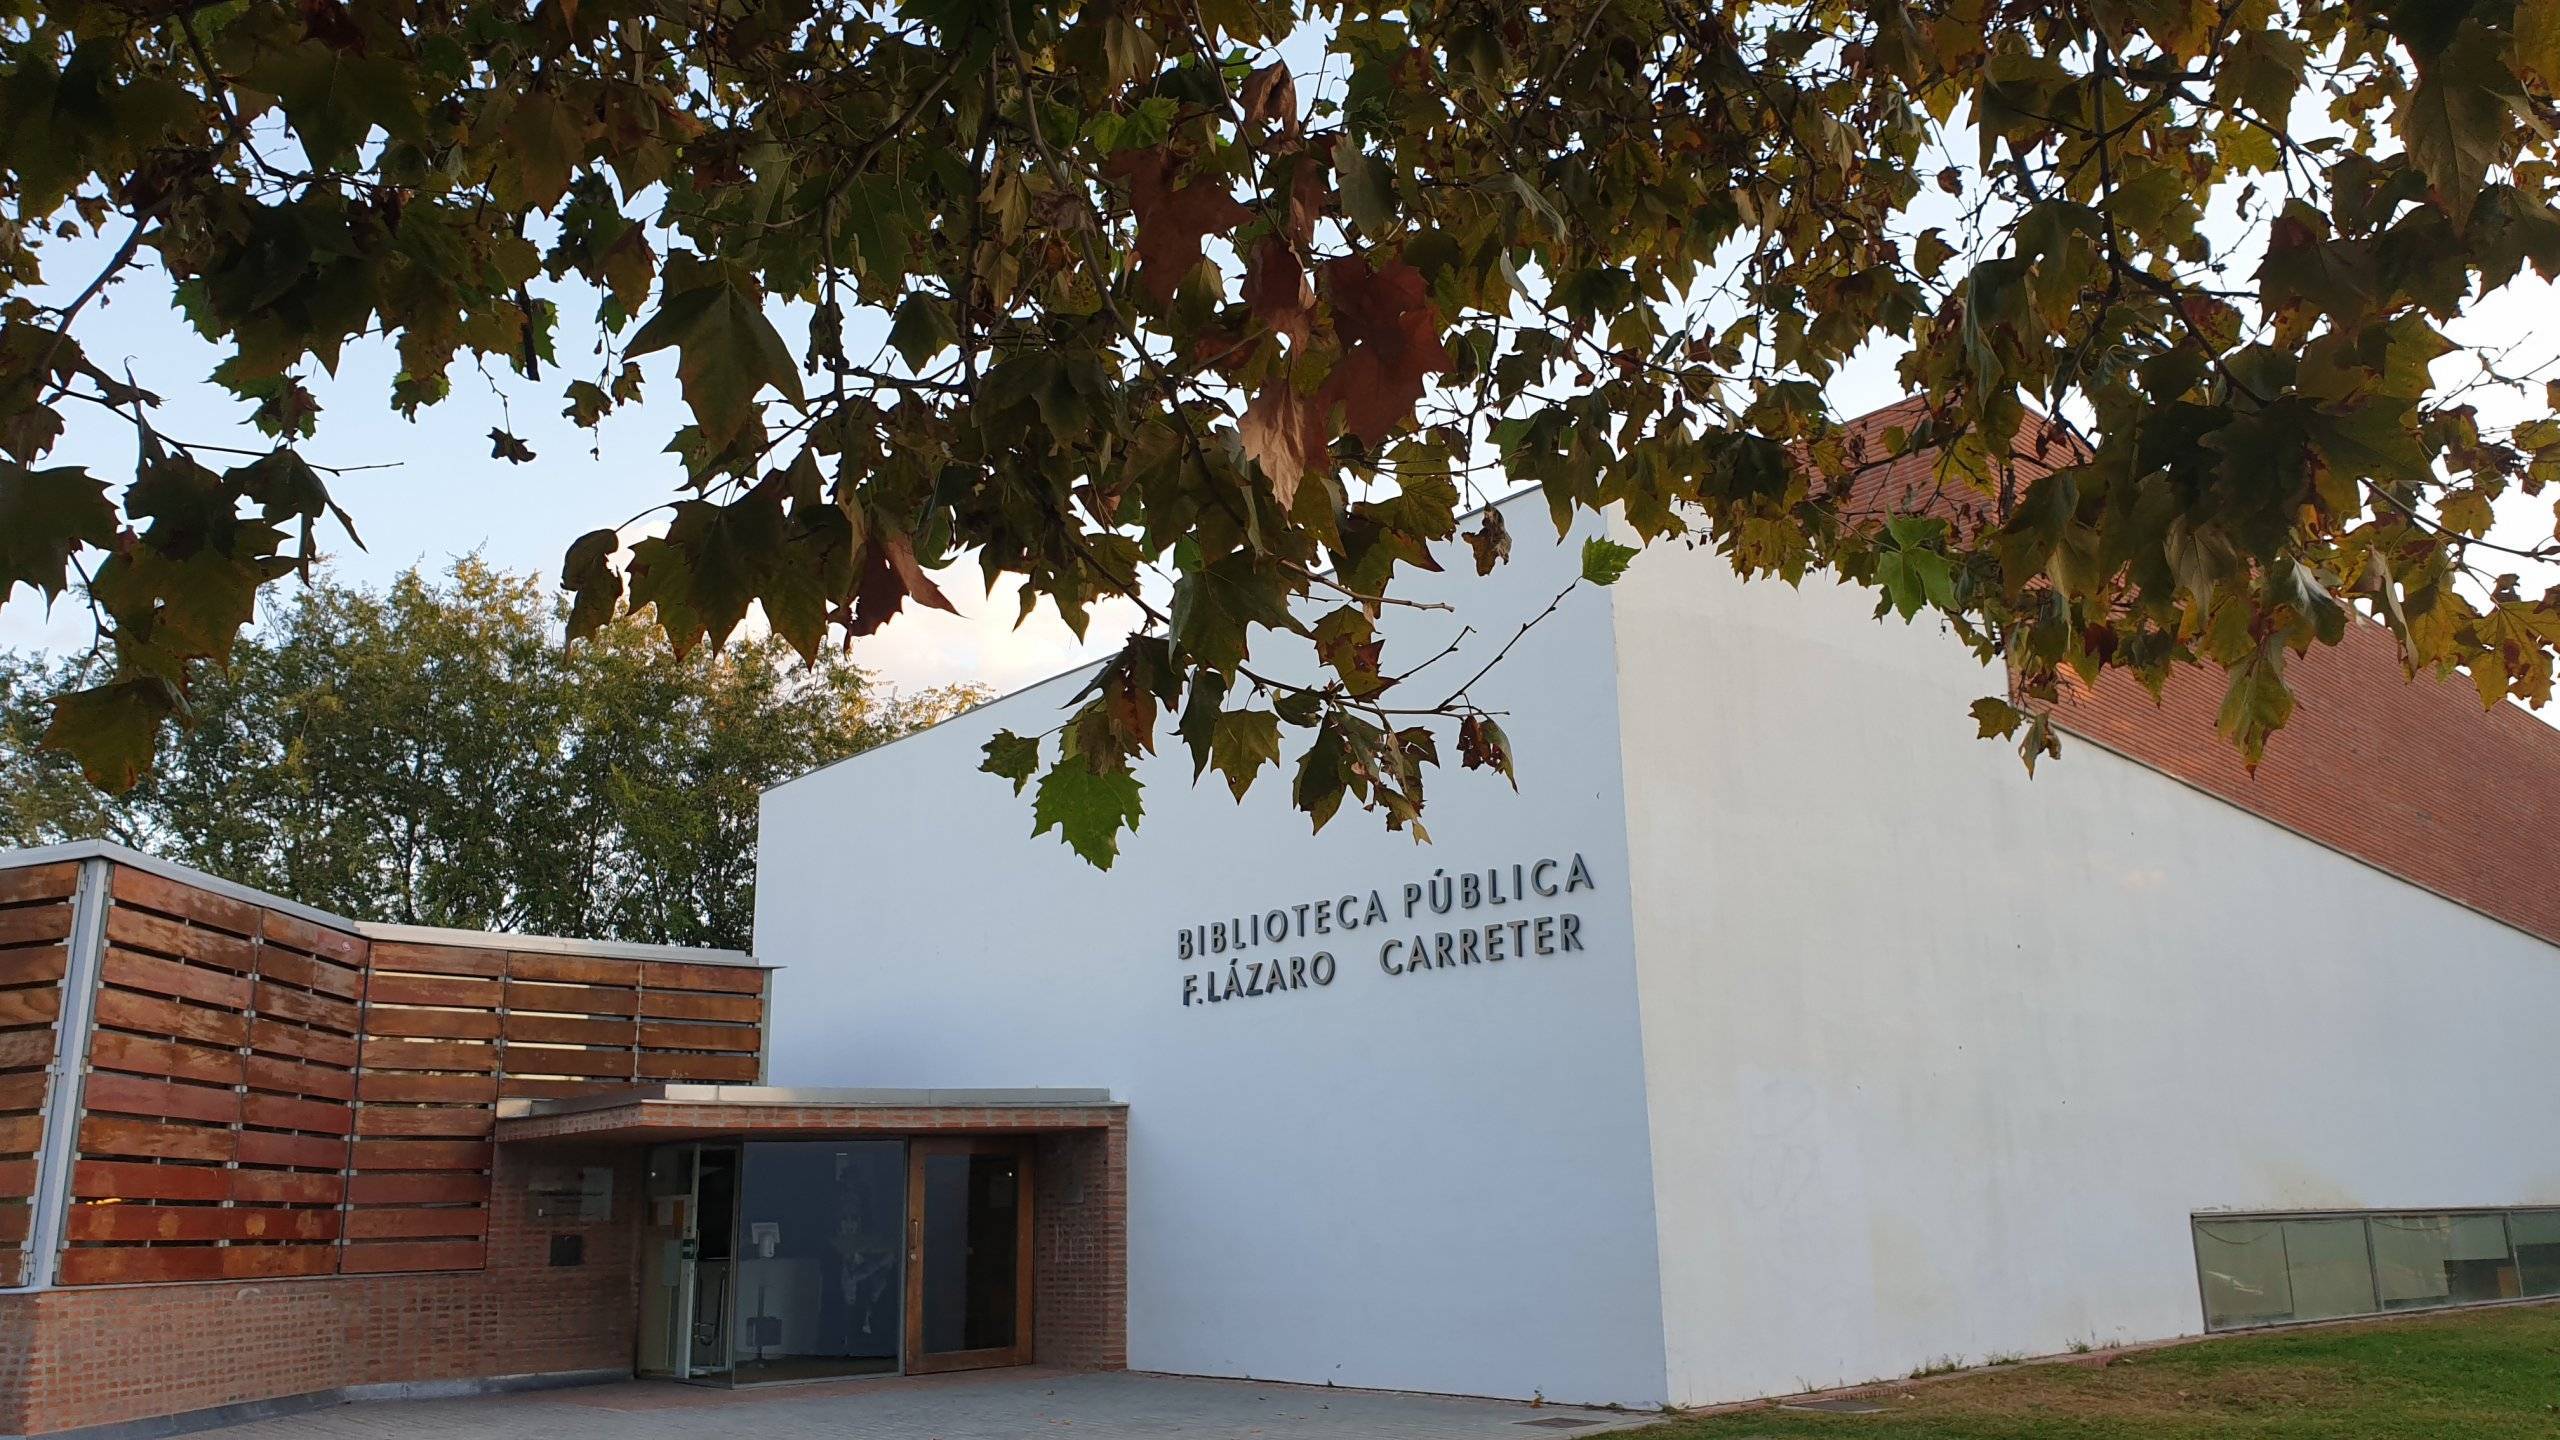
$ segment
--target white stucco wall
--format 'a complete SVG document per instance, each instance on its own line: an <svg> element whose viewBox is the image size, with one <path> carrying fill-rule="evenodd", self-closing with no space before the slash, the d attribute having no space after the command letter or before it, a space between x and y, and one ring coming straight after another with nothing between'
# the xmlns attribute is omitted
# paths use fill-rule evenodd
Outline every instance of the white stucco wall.
<svg viewBox="0 0 2560 1440"><path fill-rule="evenodd" d="M1521 756L1520 790L1451 763L1431 779L1426 848L1349 809L1317 837L1286 803L1287 772L1270 772L1240 808L1214 772L1195 790L1180 742L1145 769L1147 817L1111 873L1095 873L1050 836L1032 841L1030 800L974 769L991 732L1049 730L1085 677L1072 675L770 792L761 825L756 953L782 971L773 1015L774 1083L914 1086L1103 1085L1131 1105L1130 1364L1161 1371L1593 1402L1659 1403L1666 1387L1617 752L1619 726L1607 595L1585 589L1530 635L1476 694L1498 710ZM1339 968L1331 986L1185 1008L1177 931L1248 912L1375 890L1395 913L1391 925L1246 952L1253 957L1331 949ZM1547 602L1576 570L1579 540L1551 549L1542 505L1513 501L1516 559L1485 580L1463 572L1464 548L1448 546L1453 572L1413 594L1458 602L1460 614L1389 610L1389 669L1424 659L1462 622L1476 627L1465 648L1410 683L1435 701ZM1493 920L1573 912L1586 950L1393 977L1380 971L1380 941ZM1449 917L1403 915L1407 881L1579 853L1597 884L1573 895Z"/></svg>
<svg viewBox="0 0 2560 1440"><path fill-rule="evenodd" d="M1663 550L1641 556L1615 595L1644 1030L1673 1400L1697 1403L1902 1375L1923 1364L2191 1333L2202 1327L2188 1215L2208 1208L2418 1208L2560 1202L2560 1068L2546 1034L2560 1003L2560 951L2083 741L2029 779L2006 745L1976 740L1966 705L2001 685L1939 631L1870 620L1871 598L1829 583L1740 585L1712 556Z"/></svg>

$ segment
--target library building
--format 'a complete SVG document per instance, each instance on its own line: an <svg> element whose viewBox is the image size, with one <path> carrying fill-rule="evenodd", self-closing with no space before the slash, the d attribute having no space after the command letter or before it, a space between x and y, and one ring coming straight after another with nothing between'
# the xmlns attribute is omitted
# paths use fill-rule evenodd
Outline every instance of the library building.
<svg viewBox="0 0 2560 1440"><path fill-rule="evenodd" d="M1142 764L1145 818L1106 872L1034 830L1030 801L976 767L993 733L1053 730L1088 678L1077 671L773 789L763 798L753 954L365 924L102 843L0 856L0 1434L141 1435L341 1399L630 1378L735 1387L1031 1364L1640 1407L1743 1400L2095 1346L2560 1295L2560 1051L2560 730L2454 680L2405 679L2388 633L2363 626L2288 671L2303 703L2254 775L2214 733L2219 677L2185 675L2160 699L2102 682L2059 708L2066 748L2030 774L1966 712L2002 682L1941 631L1884 618L1850 587L1740 584L1711 553L1662 547L1607 589L1578 586L1474 687L1516 749L1518 786L1476 770L1434 774L1426 845L1349 810L1313 834L1273 771L1240 802L1174 745ZM1549 548L1535 496L1511 499L1514 559L1483 578L1456 564L1383 621L1392 655L1454 651L1467 674L1570 585L1591 519ZM1318 664L1268 633L1273 672Z"/></svg>

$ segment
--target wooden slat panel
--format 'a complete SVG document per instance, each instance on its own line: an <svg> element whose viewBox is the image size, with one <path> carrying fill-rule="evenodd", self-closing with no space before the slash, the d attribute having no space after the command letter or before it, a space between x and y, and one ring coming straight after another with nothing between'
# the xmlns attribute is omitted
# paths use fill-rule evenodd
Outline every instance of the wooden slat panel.
<svg viewBox="0 0 2560 1440"><path fill-rule="evenodd" d="M39 901L69 899L76 891L78 870L76 863L65 862L0 870L0 904L16 905Z"/></svg>
<svg viewBox="0 0 2560 1440"><path fill-rule="evenodd" d="M347 1142L341 1138L244 1131L239 1134L237 1144L238 1161L243 1165L294 1166L311 1169L338 1170L346 1164Z"/></svg>
<svg viewBox="0 0 2560 1440"><path fill-rule="evenodd" d="M350 1212L346 1218L345 1233L349 1241L417 1238L450 1238L481 1239L487 1231L487 1211L479 1206L413 1209L367 1209Z"/></svg>
<svg viewBox="0 0 2560 1440"><path fill-rule="evenodd" d="M644 1048L700 1050L753 1054L760 1048L760 1033L755 1027L712 1025L647 1020L640 1026L640 1043Z"/></svg>
<svg viewBox="0 0 2560 1440"><path fill-rule="evenodd" d="M176 1038L224 1047L236 1047L248 1041L249 1026L246 1017L116 989L102 989L96 997L96 1018L99 1025L140 1032L155 1038ZM11 994L40 992L0 992L0 1004Z"/></svg>
<svg viewBox="0 0 2560 1440"><path fill-rule="evenodd" d="M58 1016L60 1005L60 991L58 987L0 990L0 1026L50 1025Z"/></svg>
<svg viewBox="0 0 2560 1440"><path fill-rule="evenodd" d="M227 1172L231 1177L230 1196L237 1201L256 1204L300 1204L337 1205L344 1197L346 1178L342 1173L285 1172L262 1170L235 1170Z"/></svg>
<svg viewBox="0 0 2560 1440"><path fill-rule="evenodd" d="M218 1008L237 1010L247 1008L252 989L249 979L225 970L179 962L122 948L111 948L104 955L99 969L104 982L164 997L191 1000Z"/></svg>
<svg viewBox="0 0 2560 1440"><path fill-rule="evenodd" d="M696 994L679 989L652 989L640 993L640 1015L647 1015L652 1020L717 1020L735 1025L758 1025L765 1016L765 1002L752 994Z"/></svg>
<svg viewBox="0 0 2560 1440"><path fill-rule="evenodd" d="M741 994L762 994L765 972L755 967L676 962L649 961L645 963L643 983L647 989L702 991Z"/></svg>
<svg viewBox="0 0 2560 1440"><path fill-rule="evenodd" d="M505 992L500 981L488 978L449 976L418 976L376 973L368 981L366 998L371 1005L416 1005L496 1008Z"/></svg>
<svg viewBox="0 0 2560 1440"><path fill-rule="evenodd" d="M32 1195L37 1169L36 1161L30 1158L0 1160L0 1195L22 1197Z"/></svg>
<svg viewBox="0 0 2560 1440"><path fill-rule="evenodd" d="M631 1079L635 1073L632 1052L621 1049L572 1049L543 1047L510 1042L507 1048L506 1071L511 1074L600 1078Z"/></svg>
<svg viewBox="0 0 2560 1440"><path fill-rule="evenodd" d="M486 1170L490 1164L494 1147L485 1141L382 1139L357 1141L354 1146L354 1168L369 1171L404 1170Z"/></svg>
<svg viewBox="0 0 2560 1440"><path fill-rule="evenodd" d="M347 1178L348 1202L358 1206L386 1205L485 1204L491 1194L491 1180L487 1175L468 1171L432 1173L360 1173Z"/></svg>
<svg viewBox="0 0 2560 1440"><path fill-rule="evenodd" d="M366 1010L364 1025L367 1035L462 1039L491 1039L500 1034L499 1016L484 1010L420 1009L377 1005Z"/></svg>
<svg viewBox="0 0 2560 1440"><path fill-rule="evenodd" d="M0 1202L0 1246L17 1247L27 1239L31 1228L32 1208L28 1203L11 1200ZM12 1262L18 1257L11 1256Z"/></svg>
<svg viewBox="0 0 2560 1440"><path fill-rule="evenodd" d="M349 1105L292 1097L253 1093L244 1097L240 1109L243 1123L271 1128L307 1131L345 1136L349 1131L355 1111Z"/></svg>
<svg viewBox="0 0 2560 1440"><path fill-rule="evenodd" d="M241 1098L237 1091L108 1073L93 1073L88 1080L82 1097L89 1112L197 1121L217 1125L232 1125L240 1119Z"/></svg>
<svg viewBox="0 0 2560 1440"><path fill-rule="evenodd" d="M339 1215L333 1210L101 1204L92 1202L73 1206L66 1219L67 1238L74 1242L209 1242L221 1240L282 1240L325 1241L337 1238Z"/></svg>
<svg viewBox="0 0 2560 1440"><path fill-rule="evenodd" d="M72 925L73 907L55 904L0 909L0 947L61 941L67 937Z"/></svg>
<svg viewBox="0 0 2560 1440"><path fill-rule="evenodd" d="M263 913L260 933L267 942L328 959L346 967L361 966L368 948L367 942L359 935L321 925L280 911L268 910Z"/></svg>
<svg viewBox="0 0 2560 1440"><path fill-rule="evenodd" d="M332 1067L309 1064L290 1059L264 1055L250 1055L243 1066L244 1082L252 1088L326 1100L347 1101L355 1097L357 1079L354 1071Z"/></svg>
<svg viewBox="0 0 2560 1440"><path fill-rule="evenodd" d="M484 1246L477 1241L353 1242L344 1249L341 1265L346 1273L381 1273L403 1271L479 1270L484 1264Z"/></svg>
<svg viewBox="0 0 2560 1440"><path fill-rule="evenodd" d="M180 1123L162 1123L89 1114L81 1120L78 1138L79 1151L85 1156L116 1156L206 1160L227 1160L232 1158L236 1136L234 1131Z"/></svg>
<svg viewBox="0 0 2560 1440"><path fill-rule="evenodd" d="M639 962L607 957L518 951L508 954L506 974L512 979L627 988L637 988L641 982L642 968Z"/></svg>
<svg viewBox="0 0 2560 1440"><path fill-rule="evenodd" d="M73 1166L73 1195L81 1197L101 1197L140 1200L186 1200L219 1201L230 1197L232 1178L237 1172L217 1166L81 1159Z"/></svg>
<svg viewBox="0 0 2560 1440"><path fill-rule="evenodd" d="M443 1103L487 1103L499 1095L499 1082L494 1075L439 1074L370 1070L359 1073L357 1084L359 1097L367 1101L397 1101Z"/></svg>
<svg viewBox="0 0 2560 1440"><path fill-rule="evenodd" d="M358 1117L357 1134L368 1137L483 1137L494 1132L494 1111L475 1107L426 1107L366 1105Z"/></svg>
<svg viewBox="0 0 2560 1440"><path fill-rule="evenodd" d="M262 907L166 879L132 867L119 865L113 871L111 890L120 908L136 905L249 937L258 933Z"/></svg>
<svg viewBox="0 0 2560 1440"><path fill-rule="evenodd" d="M363 1065L368 1068L453 1070L484 1073L495 1069L498 1049L493 1042L465 1040L428 1040L370 1037L363 1044Z"/></svg>
<svg viewBox="0 0 2560 1440"><path fill-rule="evenodd" d="M359 969L271 947L261 947L257 959L259 975L264 979L302 987L349 1001L360 999L364 990L364 973Z"/></svg>
<svg viewBox="0 0 2560 1440"><path fill-rule="evenodd" d="M359 1059L359 1040L354 1035L303 1027L278 1019L258 1016L251 1024L249 1043L257 1050L340 1068L353 1068Z"/></svg>
<svg viewBox="0 0 2560 1440"><path fill-rule="evenodd" d="M50 1075L45 1071L38 1070L0 1075L0 1111L39 1110L43 1109Z"/></svg>
<svg viewBox="0 0 2560 1440"><path fill-rule="evenodd" d="M111 943L247 974L254 970L255 946L253 941L220 930L185 924L161 916L120 906L112 906L107 913L106 934Z"/></svg>
<svg viewBox="0 0 2560 1440"><path fill-rule="evenodd" d="M516 1011L547 1011L573 1015L633 1015L647 998L634 990L611 987L546 984L511 979L505 983L505 999L508 1009Z"/></svg>
<svg viewBox="0 0 2560 1440"><path fill-rule="evenodd" d="M600 1079L576 1079L522 1076L509 1074L500 1081L499 1092L503 1098L567 1098L603 1093L627 1088L630 1083L629 1077Z"/></svg>
<svg viewBox="0 0 2560 1440"><path fill-rule="evenodd" d="M194 1246L80 1246L64 1251L58 1275L64 1284L150 1283L226 1279L279 1278L327 1274L334 1266L336 1247L319 1244L280 1244L274 1245Z"/></svg>
<svg viewBox="0 0 2560 1440"><path fill-rule="evenodd" d="M65 974L67 963L67 948L58 945L0 951L0 988L59 983Z"/></svg>
<svg viewBox="0 0 2560 1440"><path fill-rule="evenodd" d="M638 1076L643 1079L686 1080L743 1083L755 1081L760 1069L757 1057L644 1051L639 1055Z"/></svg>
<svg viewBox="0 0 2560 1440"><path fill-rule="evenodd" d="M359 1030L361 1010L354 1002L268 983L258 986L254 1008L263 1016L292 1020L319 1028L350 1034Z"/></svg>
<svg viewBox="0 0 2560 1440"><path fill-rule="evenodd" d="M50 1065L56 1048L55 1031L48 1025L44 1028L0 1032L0 1067L13 1068Z"/></svg>
<svg viewBox="0 0 2560 1440"><path fill-rule="evenodd" d="M43 1116L39 1114L0 1116L0 1155L30 1155L42 1147Z"/></svg>
<svg viewBox="0 0 2560 1440"><path fill-rule="evenodd" d="M504 1035L510 1042L537 1042L572 1045L609 1045L627 1047L635 1043L637 1028L632 1020L619 1018L604 1019L548 1015L529 1015L511 1012L505 1017Z"/></svg>
<svg viewBox="0 0 2560 1440"><path fill-rule="evenodd" d="M234 1051L101 1030L92 1037L91 1060L95 1067L159 1076L188 1079L223 1085L240 1083L243 1071L242 1057Z"/></svg>
<svg viewBox="0 0 2560 1440"><path fill-rule="evenodd" d="M505 956L500 952L448 946L421 945L402 942L376 942L370 947L369 966L375 972L406 972L430 974L499 977L505 973Z"/></svg>

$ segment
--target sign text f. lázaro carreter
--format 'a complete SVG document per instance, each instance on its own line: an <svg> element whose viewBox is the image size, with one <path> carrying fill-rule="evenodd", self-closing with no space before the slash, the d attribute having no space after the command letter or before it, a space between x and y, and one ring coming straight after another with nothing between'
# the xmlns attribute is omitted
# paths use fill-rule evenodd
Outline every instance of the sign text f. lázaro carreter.
<svg viewBox="0 0 2560 1440"><path fill-rule="evenodd" d="M1589 866L1579 853L1458 871L1440 870L1392 889L1367 889L1244 913L1177 930L1176 956L1185 966L1181 1001L1185 1007L1239 1001L1332 985L1341 967L1337 953L1367 952L1384 976L1401 977L1585 950L1582 914L1553 904L1595 885Z"/></svg>

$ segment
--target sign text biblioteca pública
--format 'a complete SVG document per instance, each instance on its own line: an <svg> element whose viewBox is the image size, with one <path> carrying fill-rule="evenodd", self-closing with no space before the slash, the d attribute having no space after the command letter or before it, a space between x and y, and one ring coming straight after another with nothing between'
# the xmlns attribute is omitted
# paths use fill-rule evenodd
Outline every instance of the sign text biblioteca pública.
<svg viewBox="0 0 2560 1440"><path fill-rule="evenodd" d="M1379 936L1373 953L1380 972L1392 978L1583 951L1585 946L1580 912L1545 908L1541 914L1488 916L1484 913L1566 897L1596 886L1586 860L1579 853L1456 872L1437 870L1426 880L1406 882L1396 893L1379 888L1250 912L1177 930L1177 958L1186 965L1181 1002L1186 1007L1243 1000L1332 985L1340 965L1331 947L1278 955L1249 953L1312 939ZM1456 928L1424 929L1451 916L1464 916Z"/></svg>

